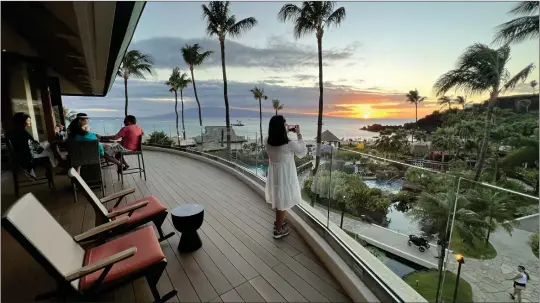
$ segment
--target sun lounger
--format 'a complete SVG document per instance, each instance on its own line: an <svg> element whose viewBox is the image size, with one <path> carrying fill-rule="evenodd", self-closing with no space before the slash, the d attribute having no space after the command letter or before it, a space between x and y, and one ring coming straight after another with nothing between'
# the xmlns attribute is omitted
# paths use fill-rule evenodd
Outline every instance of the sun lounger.
<svg viewBox="0 0 540 303"><path fill-rule="evenodd" d="M156 302L163 302L174 297L178 292L174 289L162 297L157 290L157 283L165 269L167 262L162 250L153 230L150 226L139 229L93 248L84 249L79 243L96 234L105 233L113 226L124 224L128 221L127 217L94 228L78 236L71 237L37 199L30 192L18 200L2 217L2 227L14 237L48 273L52 277L56 280L58 287L56 291L38 296L36 300L54 297L64 298L67 302L75 300L88 301L98 299L100 295L139 278L145 277Z"/></svg>
<svg viewBox="0 0 540 303"><path fill-rule="evenodd" d="M160 242L174 235L174 232L165 235L161 227L168 214L168 209L153 196L148 196L138 200L120 206L119 204L124 197L135 192L135 189L127 189L108 196L101 199L99 199L80 176L75 169L71 168L67 173L82 191L87 200L94 208L96 215L96 225L106 223L117 220L124 217L128 217L126 224L123 224L113 231L116 233L121 233L132 230L134 228L145 224L149 222L153 222L160 236L159 240ZM113 207L109 211L103 204L112 201L116 201Z"/></svg>

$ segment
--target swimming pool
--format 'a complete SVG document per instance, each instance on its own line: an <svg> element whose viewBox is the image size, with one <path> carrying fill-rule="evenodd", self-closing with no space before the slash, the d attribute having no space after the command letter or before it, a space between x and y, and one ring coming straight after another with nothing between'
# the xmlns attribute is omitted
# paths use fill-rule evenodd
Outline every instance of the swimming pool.
<svg viewBox="0 0 540 303"><path fill-rule="evenodd" d="M420 234L421 231L417 223L410 218L408 214L397 210L396 207L398 203L396 202L391 205L388 209L386 217L390 222L387 228L405 234ZM391 181L365 180L366 185L371 188L378 188L386 192L396 194L402 189L403 183L401 180Z"/></svg>

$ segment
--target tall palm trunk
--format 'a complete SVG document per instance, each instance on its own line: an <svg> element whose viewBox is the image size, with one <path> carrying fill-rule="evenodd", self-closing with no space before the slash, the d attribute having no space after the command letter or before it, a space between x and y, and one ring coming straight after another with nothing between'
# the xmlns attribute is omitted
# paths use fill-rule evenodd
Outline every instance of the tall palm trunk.
<svg viewBox="0 0 540 303"><path fill-rule="evenodd" d="M263 139L262 122L262 111L261 98L259 98L259 103L260 119L260 133L261 147L262 149L263 143Z"/></svg>
<svg viewBox="0 0 540 303"><path fill-rule="evenodd" d="M128 87L127 89L128 78L126 77L124 77L125 94L125 116L129 115L128 114Z"/></svg>
<svg viewBox="0 0 540 303"><path fill-rule="evenodd" d="M204 142L203 141L203 130L202 115L202 111L200 103L198 97L195 80L194 75L194 71L193 66L190 66L191 77L194 91L195 98L198 106L198 111L200 127L201 135L201 146L202 146Z"/></svg>
<svg viewBox="0 0 540 303"><path fill-rule="evenodd" d="M180 140L179 129L179 125L178 104L177 96L177 92L176 90L174 91L175 97L175 105L176 123L176 128L177 136L178 146L180 146Z"/></svg>
<svg viewBox="0 0 540 303"><path fill-rule="evenodd" d="M418 121L417 108L418 102L415 102L415 128L413 129L413 133L411 142L414 142L414 136L418 128L417 121Z"/></svg>
<svg viewBox="0 0 540 303"><path fill-rule="evenodd" d="M314 168L313 173L316 174L320 163L321 153L321 137L322 129L323 107L323 76L322 53L322 35L318 33L317 38L318 52L319 74L319 90L320 94L319 99L319 106L317 127L316 148L316 159Z"/></svg>
<svg viewBox="0 0 540 303"><path fill-rule="evenodd" d="M229 101L228 102L227 85L226 69L225 60L225 49L224 38L220 38L221 59L222 63L223 82L224 88L224 97L226 116L226 129L227 135L226 133L227 141L227 153L229 157L231 154L231 143L230 124Z"/></svg>
<svg viewBox="0 0 540 303"><path fill-rule="evenodd" d="M496 101L498 97L498 87L493 90L491 94L486 114L482 145L480 151L478 162L476 164L476 171L474 181L478 181L481 175L487 152L489 140L489 132L491 127L493 110Z"/></svg>
<svg viewBox="0 0 540 303"><path fill-rule="evenodd" d="M277 117L278 113L278 110L276 108L275 110L275 114Z"/></svg>
<svg viewBox="0 0 540 303"><path fill-rule="evenodd" d="M186 140L185 123L184 115L184 111L183 94L183 89L180 90L181 98L182 114L182 125L183 135L183 139Z"/></svg>

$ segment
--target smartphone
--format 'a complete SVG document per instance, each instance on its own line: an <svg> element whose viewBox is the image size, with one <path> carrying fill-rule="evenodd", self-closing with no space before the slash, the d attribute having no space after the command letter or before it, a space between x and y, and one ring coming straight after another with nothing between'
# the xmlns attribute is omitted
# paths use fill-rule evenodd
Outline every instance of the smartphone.
<svg viewBox="0 0 540 303"><path fill-rule="evenodd" d="M290 132L296 132L296 128L294 127L290 128L287 130Z"/></svg>

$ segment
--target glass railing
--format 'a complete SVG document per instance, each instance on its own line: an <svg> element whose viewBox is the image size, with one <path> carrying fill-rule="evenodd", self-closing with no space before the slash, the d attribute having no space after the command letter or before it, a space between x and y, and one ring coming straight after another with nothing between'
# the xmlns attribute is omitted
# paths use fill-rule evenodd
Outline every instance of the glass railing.
<svg viewBox="0 0 540 303"><path fill-rule="evenodd" d="M363 247L430 302L473 301L478 302L507 301L513 291L511 278L518 274L518 266L523 266L532 277L539 277L538 254L538 201L534 188L501 172L495 182L488 174L482 175L479 182L474 182L474 171L468 164L457 160L431 159L381 152L368 144L355 145L345 142L342 147L322 145L320 165L314 170L315 162L311 156L296 160L298 178L302 191L304 209L318 213L314 217L330 232L342 234ZM217 159L262 184L266 181L268 157L261 143L259 130L233 127L230 154L226 148L226 133L220 129L206 129L201 148L199 135L192 146L181 140L180 148ZM148 143L178 148L177 137L163 134L147 139ZM520 294L525 301L538 297L538 279L532 278L526 290ZM460 270L458 260L464 260ZM371 264L364 264L368 270ZM386 285L389 290L393 285Z"/></svg>
<svg viewBox="0 0 540 303"><path fill-rule="evenodd" d="M496 181L488 182L491 177L482 175L481 182L472 182L474 171L458 160L442 162L382 153L362 144L360 149L354 146L323 146L321 150L321 161L315 175L309 175L304 181L302 189L307 202L326 219L324 223L330 231L341 230L363 246L430 302L471 301L504 302L509 300L513 281L507 280L518 274L518 266L524 266L533 278L538 276L538 198L534 196L534 189L520 181L506 176L501 171ZM531 279L527 291L523 291L522 296L526 301L538 297L538 282ZM465 260L460 272L459 262ZM531 247L536 249L536 257Z"/></svg>

